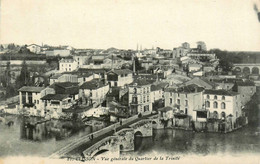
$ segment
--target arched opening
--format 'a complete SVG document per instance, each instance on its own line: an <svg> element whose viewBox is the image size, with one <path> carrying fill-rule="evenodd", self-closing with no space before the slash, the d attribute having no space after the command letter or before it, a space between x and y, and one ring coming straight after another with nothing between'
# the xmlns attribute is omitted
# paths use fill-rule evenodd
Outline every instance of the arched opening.
<svg viewBox="0 0 260 164"><path fill-rule="evenodd" d="M253 67L252 70L252 74L259 74L259 68L257 67Z"/></svg>
<svg viewBox="0 0 260 164"><path fill-rule="evenodd" d="M206 107L210 107L210 102L208 101L206 101Z"/></svg>
<svg viewBox="0 0 260 164"><path fill-rule="evenodd" d="M92 156L94 157L99 156L99 155L107 153L109 150L105 149L101 149L103 150L99 150L95 155Z"/></svg>
<svg viewBox="0 0 260 164"><path fill-rule="evenodd" d="M218 112L216 111L213 112L213 117L214 119L218 119Z"/></svg>
<svg viewBox="0 0 260 164"><path fill-rule="evenodd" d="M156 121L152 121L152 124L157 124Z"/></svg>
<svg viewBox="0 0 260 164"><path fill-rule="evenodd" d="M214 109L215 108L218 108L218 103L215 101L213 104Z"/></svg>
<svg viewBox="0 0 260 164"><path fill-rule="evenodd" d="M248 67L244 67L243 69L243 73L248 74L250 74L250 68Z"/></svg>
<svg viewBox="0 0 260 164"><path fill-rule="evenodd" d="M142 137L142 133L139 131L137 131L134 135L134 146L135 150L137 150L141 147L143 138Z"/></svg>
<svg viewBox="0 0 260 164"><path fill-rule="evenodd" d="M221 114L221 118L224 119L225 119L226 115L225 112L222 112Z"/></svg>
<svg viewBox="0 0 260 164"><path fill-rule="evenodd" d="M223 101L221 104L221 109L226 109L226 105Z"/></svg>
<svg viewBox="0 0 260 164"><path fill-rule="evenodd" d="M134 136L137 137L142 137L142 133L140 131L136 131L138 132L135 132Z"/></svg>

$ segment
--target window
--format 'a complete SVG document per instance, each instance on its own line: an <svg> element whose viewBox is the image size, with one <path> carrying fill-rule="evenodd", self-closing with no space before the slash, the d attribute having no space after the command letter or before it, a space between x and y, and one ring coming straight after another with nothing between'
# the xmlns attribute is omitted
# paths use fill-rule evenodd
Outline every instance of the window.
<svg viewBox="0 0 260 164"><path fill-rule="evenodd" d="M134 89L134 93L137 93L137 89L135 87Z"/></svg>
<svg viewBox="0 0 260 164"><path fill-rule="evenodd" d="M143 98L144 104L146 101L146 97L144 95Z"/></svg>
<svg viewBox="0 0 260 164"><path fill-rule="evenodd" d="M180 104L180 99L177 99L177 104Z"/></svg>
<svg viewBox="0 0 260 164"><path fill-rule="evenodd" d="M225 100L225 96L222 96L222 100Z"/></svg>
<svg viewBox="0 0 260 164"><path fill-rule="evenodd" d="M149 102L149 96L147 96L147 102Z"/></svg>
<svg viewBox="0 0 260 164"><path fill-rule="evenodd" d="M218 100L217 99L217 96L215 94L214 99Z"/></svg>
<svg viewBox="0 0 260 164"><path fill-rule="evenodd" d="M185 105L188 106L188 100L185 100Z"/></svg>
<svg viewBox="0 0 260 164"><path fill-rule="evenodd" d="M178 92L178 98L180 96Z"/></svg>
<svg viewBox="0 0 260 164"><path fill-rule="evenodd" d="M185 108L185 114L188 114L188 110L189 109Z"/></svg>
<svg viewBox="0 0 260 164"><path fill-rule="evenodd" d="M185 94L186 99L187 98L187 94Z"/></svg>
<svg viewBox="0 0 260 164"><path fill-rule="evenodd" d="M214 108L218 108L218 103L216 102L214 102L213 105Z"/></svg>
<svg viewBox="0 0 260 164"><path fill-rule="evenodd" d="M39 100L37 100L37 104L39 104Z"/></svg>
<svg viewBox="0 0 260 164"><path fill-rule="evenodd" d="M208 101L206 101L206 107L210 107L210 102Z"/></svg>
<svg viewBox="0 0 260 164"><path fill-rule="evenodd" d="M144 90L147 88L143 88L143 93L147 92Z"/></svg>
<svg viewBox="0 0 260 164"><path fill-rule="evenodd" d="M225 103L223 101L221 104L221 109L225 109L226 107Z"/></svg>
<svg viewBox="0 0 260 164"><path fill-rule="evenodd" d="M211 96L207 95L207 99L210 99L210 97Z"/></svg>
<svg viewBox="0 0 260 164"><path fill-rule="evenodd" d="M170 98L170 104L172 104L173 100L172 102L172 98Z"/></svg>
<svg viewBox="0 0 260 164"><path fill-rule="evenodd" d="M69 66L70 67L71 67L70 63Z"/></svg>

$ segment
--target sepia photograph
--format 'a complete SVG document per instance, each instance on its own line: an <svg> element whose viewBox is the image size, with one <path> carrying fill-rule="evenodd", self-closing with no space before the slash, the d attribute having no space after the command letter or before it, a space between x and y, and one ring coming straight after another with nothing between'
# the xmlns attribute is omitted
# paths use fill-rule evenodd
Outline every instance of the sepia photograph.
<svg viewBox="0 0 260 164"><path fill-rule="evenodd" d="M95 163L236 163L260 163L260 0L0 0L0 164Z"/></svg>

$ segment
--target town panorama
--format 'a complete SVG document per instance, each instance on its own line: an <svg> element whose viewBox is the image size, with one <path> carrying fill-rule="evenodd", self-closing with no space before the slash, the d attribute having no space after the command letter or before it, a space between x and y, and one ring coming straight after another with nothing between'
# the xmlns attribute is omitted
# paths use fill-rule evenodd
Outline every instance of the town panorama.
<svg viewBox="0 0 260 164"><path fill-rule="evenodd" d="M77 49L70 46L53 46L45 44L40 45L34 44L28 45L6 44L0 44L0 156L25 156L32 155L41 157L90 160L110 154L110 157L121 158L129 156L138 156L137 160L145 159L147 155L155 156L154 152L165 154L170 159L189 154L202 155L252 153L260 153L260 130L259 126L260 94L259 90L260 86L260 61L259 52L239 52L216 49L208 50L205 42L199 40L193 48L186 42L171 49L165 49L158 47L144 48L138 43L136 49L119 49L115 48L103 49Z"/></svg>

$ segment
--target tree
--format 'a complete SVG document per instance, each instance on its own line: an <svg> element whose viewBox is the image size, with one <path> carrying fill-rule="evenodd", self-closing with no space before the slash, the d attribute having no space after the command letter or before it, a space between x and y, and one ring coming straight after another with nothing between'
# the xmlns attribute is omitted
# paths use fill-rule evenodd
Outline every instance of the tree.
<svg viewBox="0 0 260 164"><path fill-rule="evenodd" d="M16 81L17 88L19 88L23 86L29 85L30 83L30 74L28 70L26 62L24 61L22 64L22 66L20 74L17 78Z"/></svg>

